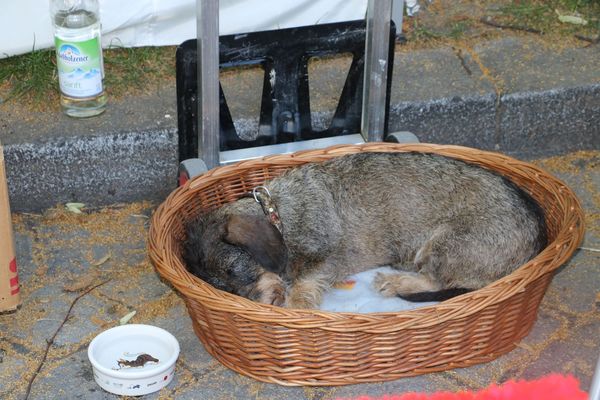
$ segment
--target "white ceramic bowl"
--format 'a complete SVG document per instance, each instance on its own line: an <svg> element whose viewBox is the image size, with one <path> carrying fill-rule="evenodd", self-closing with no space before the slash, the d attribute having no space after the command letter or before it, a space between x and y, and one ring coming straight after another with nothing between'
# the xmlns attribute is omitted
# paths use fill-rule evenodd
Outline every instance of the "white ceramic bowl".
<svg viewBox="0 0 600 400"><path fill-rule="evenodd" d="M88 356L93 368L93 374L96 381L103 389L114 394L134 396L143 395L157 391L169 384L174 376L175 365L180 349L179 344L175 337L165 330L151 325L132 324L120 326L106 330L94 338L88 348ZM147 354L158 360L157 364L149 361L140 367L127 367L119 366L118 361L123 360L132 361L142 354Z"/></svg>

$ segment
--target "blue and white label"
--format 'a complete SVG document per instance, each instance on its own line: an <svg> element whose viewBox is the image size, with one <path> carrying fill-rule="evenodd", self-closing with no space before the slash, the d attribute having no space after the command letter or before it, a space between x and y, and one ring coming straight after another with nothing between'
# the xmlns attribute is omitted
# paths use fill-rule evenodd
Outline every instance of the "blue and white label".
<svg viewBox="0 0 600 400"><path fill-rule="evenodd" d="M60 88L61 92L69 96L81 98L92 97L103 91L102 80L102 67L100 42L98 37L78 42L71 41L67 42L56 36L55 40L57 57L57 65Z"/></svg>

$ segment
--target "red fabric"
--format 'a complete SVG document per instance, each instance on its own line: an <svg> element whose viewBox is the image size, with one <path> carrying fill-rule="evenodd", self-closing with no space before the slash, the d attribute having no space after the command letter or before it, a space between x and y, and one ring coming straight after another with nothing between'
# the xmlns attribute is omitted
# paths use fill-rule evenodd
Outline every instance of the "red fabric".
<svg viewBox="0 0 600 400"><path fill-rule="evenodd" d="M509 381L499 386L493 384L487 388L477 392L460 392L456 393L446 392L439 392L430 394L418 393L408 393L400 395L387 395L382 397L374 398L366 396L359 397L354 400L587 400L588 396L585 392L579 389L579 383L576 378L569 376L565 376L554 374L532 381Z"/></svg>

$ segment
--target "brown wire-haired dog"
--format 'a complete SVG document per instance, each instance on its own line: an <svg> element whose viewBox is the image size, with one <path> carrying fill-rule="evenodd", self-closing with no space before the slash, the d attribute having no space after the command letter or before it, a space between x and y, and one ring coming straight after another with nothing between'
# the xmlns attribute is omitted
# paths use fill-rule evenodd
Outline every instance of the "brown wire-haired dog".
<svg viewBox="0 0 600 400"><path fill-rule="evenodd" d="M311 163L288 171L257 189L256 198L243 198L203 215L188 225L183 257L191 272L215 287L259 302L296 308L317 308L323 294L331 285L349 275L381 265L391 265L400 271L396 274L378 274L373 286L386 296L399 296L414 301L442 300L467 291L480 288L506 275L536 255L546 245L546 228L541 210L529 196L506 179L487 170L442 156L414 153L365 153L344 156L322 163Z"/></svg>

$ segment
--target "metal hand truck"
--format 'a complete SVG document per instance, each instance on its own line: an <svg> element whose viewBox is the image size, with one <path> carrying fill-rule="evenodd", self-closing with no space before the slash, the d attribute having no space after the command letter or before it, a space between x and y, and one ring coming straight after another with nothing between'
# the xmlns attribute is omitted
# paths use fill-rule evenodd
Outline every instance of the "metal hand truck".
<svg viewBox="0 0 600 400"><path fill-rule="evenodd" d="M353 21L233 35L219 37L219 0L197 0L197 24L198 39L185 42L177 50L177 86L179 145L179 184L216 166L272 154L280 154L341 144L353 144L371 141L419 142L411 132L388 133L388 114L394 51L395 27L392 21L392 0L368 0L366 20ZM251 140L242 140L235 128L219 79L219 69L240 65L258 65L264 70L264 79L258 135ZM352 63L336 110L329 128L318 130L312 129L308 88L308 60L312 57L350 52Z"/></svg>

